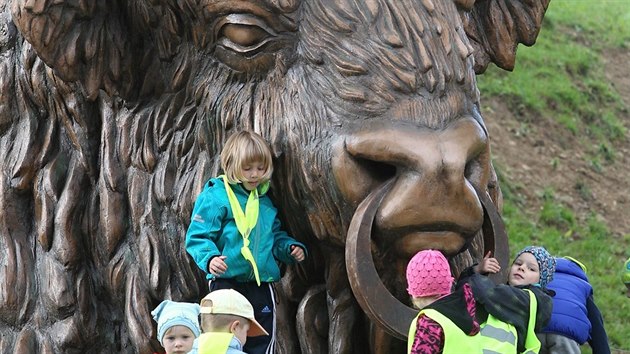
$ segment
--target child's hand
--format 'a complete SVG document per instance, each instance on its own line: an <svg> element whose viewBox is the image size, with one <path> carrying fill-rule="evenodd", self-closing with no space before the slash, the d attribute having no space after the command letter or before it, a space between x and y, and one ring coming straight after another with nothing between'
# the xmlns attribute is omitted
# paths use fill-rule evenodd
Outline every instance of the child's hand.
<svg viewBox="0 0 630 354"><path fill-rule="evenodd" d="M290 247L291 251L291 256L298 262L300 262L304 260L305 259L305 255L304 251L301 247L294 245L293 245Z"/></svg>
<svg viewBox="0 0 630 354"><path fill-rule="evenodd" d="M480 264L479 264L475 267L475 271L478 273L490 273L494 274L499 272L501 270L501 266L499 264L497 259L491 256L491 251L488 251L488 252L484 257Z"/></svg>
<svg viewBox="0 0 630 354"><path fill-rule="evenodd" d="M223 261L228 257L224 256L217 256L211 259L209 266L209 271L212 275L217 276L219 276L223 274L227 269L227 264Z"/></svg>

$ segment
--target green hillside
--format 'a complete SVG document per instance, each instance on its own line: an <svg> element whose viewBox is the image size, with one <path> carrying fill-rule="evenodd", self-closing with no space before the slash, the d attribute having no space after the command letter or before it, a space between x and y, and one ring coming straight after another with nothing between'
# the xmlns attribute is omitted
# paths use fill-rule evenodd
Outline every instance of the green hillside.
<svg viewBox="0 0 630 354"><path fill-rule="evenodd" d="M630 230L628 224L630 201L630 168L627 156L630 146L630 0L552 0L536 44L531 48L519 46L515 71L509 73L493 67L478 78L486 120L494 121L502 142L510 142L518 147L513 155L501 146L493 146L494 164L500 179L505 202L503 212L509 235L512 255L527 244L542 245L558 256L570 255L584 262L595 291L595 300L603 315L611 346L616 353L630 353L630 298L626 298L620 278L623 263L630 255ZM524 173L522 168L525 163L519 158L527 154L539 154L525 164L529 172ZM501 106L511 113L507 116L498 114ZM584 345L584 352L590 353L589 345Z"/></svg>

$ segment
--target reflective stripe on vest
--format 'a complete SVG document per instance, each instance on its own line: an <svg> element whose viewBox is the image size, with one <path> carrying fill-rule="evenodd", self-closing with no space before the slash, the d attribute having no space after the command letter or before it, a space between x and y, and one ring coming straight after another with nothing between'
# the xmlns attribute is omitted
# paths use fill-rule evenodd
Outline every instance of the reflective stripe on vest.
<svg viewBox="0 0 630 354"><path fill-rule="evenodd" d="M234 335L228 332L209 332L201 334L198 340L198 354L225 354L227 350Z"/></svg>
<svg viewBox="0 0 630 354"><path fill-rule="evenodd" d="M415 336L418 317L423 314L434 320L442 327L444 333L443 354L456 353L460 353L464 350L470 353L497 354L502 354L517 353L517 332L515 327L508 323L501 321L489 314L487 321L480 325L481 329L477 335L471 336L467 335L456 325L449 319L437 311L432 309L424 309L419 314L411 323L408 335L408 346L407 353L411 352L412 347ZM525 354L537 354L540 349L540 343L534 331L536 315L537 303L535 296L531 291L525 290L529 293L530 299L529 319L525 344Z"/></svg>
<svg viewBox="0 0 630 354"><path fill-rule="evenodd" d="M525 344L525 354L538 354L541 348L541 344L535 332L535 328L537 309L537 300L533 292L529 290L525 290L530 294L530 304L529 319Z"/></svg>
<svg viewBox="0 0 630 354"><path fill-rule="evenodd" d="M417 327L417 321L420 315L419 313L412 321L408 332L408 340L407 353L410 354L414 339L415 339L415 335Z"/></svg>
<svg viewBox="0 0 630 354"><path fill-rule="evenodd" d="M510 324L499 320L490 313L485 323L481 324L480 332L478 336L479 338L480 348L482 349L482 353L517 353L517 337L518 339L516 328Z"/></svg>

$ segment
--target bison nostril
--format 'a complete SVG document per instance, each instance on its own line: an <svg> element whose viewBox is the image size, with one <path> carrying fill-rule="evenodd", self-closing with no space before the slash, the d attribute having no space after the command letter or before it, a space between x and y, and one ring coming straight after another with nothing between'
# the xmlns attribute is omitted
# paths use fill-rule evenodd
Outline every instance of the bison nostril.
<svg viewBox="0 0 630 354"><path fill-rule="evenodd" d="M480 151L474 155L470 156L464 167L464 178L472 184L478 187L483 188L487 184L490 177L490 165L489 150L486 146Z"/></svg>
<svg viewBox="0 0 630 354"><path fill-rule="evenodd" d="M394 165L387 163L361 158L355 158L355 160L360 167L365 171L364 178L368 178L378 182L380 184L394 177L397 173L397 169Z"/></svg>
<svg viewBox="0 0 630 354"><path fill-rule="evenodd" d="M380 161L358 154L353 153L353 151L348 149L344 142L341 142L332 148L337 152L333 153L332 168L339 189L347 202L358 205L369 193L380 185L396 176L398 172L398 168L393 164L386 162Z"/></svg>
<svg viewBox="0 0 630 354"><path fill-rule="evenodd" d="M412 219L422 219L432 216L439 219L438 214L452 214L443 210L445 205L454 206L461 209L477 209L478 203L472 191L473 186L482 187L489 177L489 147L486 133L476 120L469 117L458 120L439 130L414 125L408 122L399 122L385 126L373 125L365 126L336 143L333 161L333 171L341 192L351 204L357 203L367 196L369 192L386 181L393 179L397 181L392 191L396 195L386 197L384 206L378 214L383 217L389 217L394 224L416 225ZM466 216L447 218L459 221ZM422 205L418 205L419 200L423 200ZM465 214L471 214L469 210Z"/></svg>

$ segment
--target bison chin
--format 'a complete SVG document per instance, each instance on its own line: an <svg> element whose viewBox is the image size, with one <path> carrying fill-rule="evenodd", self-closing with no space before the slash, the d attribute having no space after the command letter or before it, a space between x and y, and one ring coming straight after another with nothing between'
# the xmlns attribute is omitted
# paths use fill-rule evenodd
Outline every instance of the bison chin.
<svg viewBox="0 0 630 354"><path fill-rule="evenodd" d="M372 251L374 242L372 237L374 220L381 202L392 186L391 180L373 191L358 207L351 222L346 241L345 257L349 280L354 295L360 306L370 319L384 329L390 334L403 340L407 338L408 326L418 312L408 306L408 300L401 300L401 288L389 290L385 284L395 283L394 287L406 284L402 278L388 279L384 282L379 274L373 258ZM492 276L496 283L504 280L507 262L508 248L507 237L504 225L494 204L484 191L476 190L484 210L484 221L483 226L479 233L483 243L483 253L491 251L498 257L503 269L501 273ZM460 272L465 259L462 253L468 253L463 248L461 254L451 259L451 266L456 274ZM397 263L406 265L410 258L399 259ZM380 274L392 274L385 271ZM392 294L393 290L399 296ZM404 271L397 273L404 275Z"/></svg>

